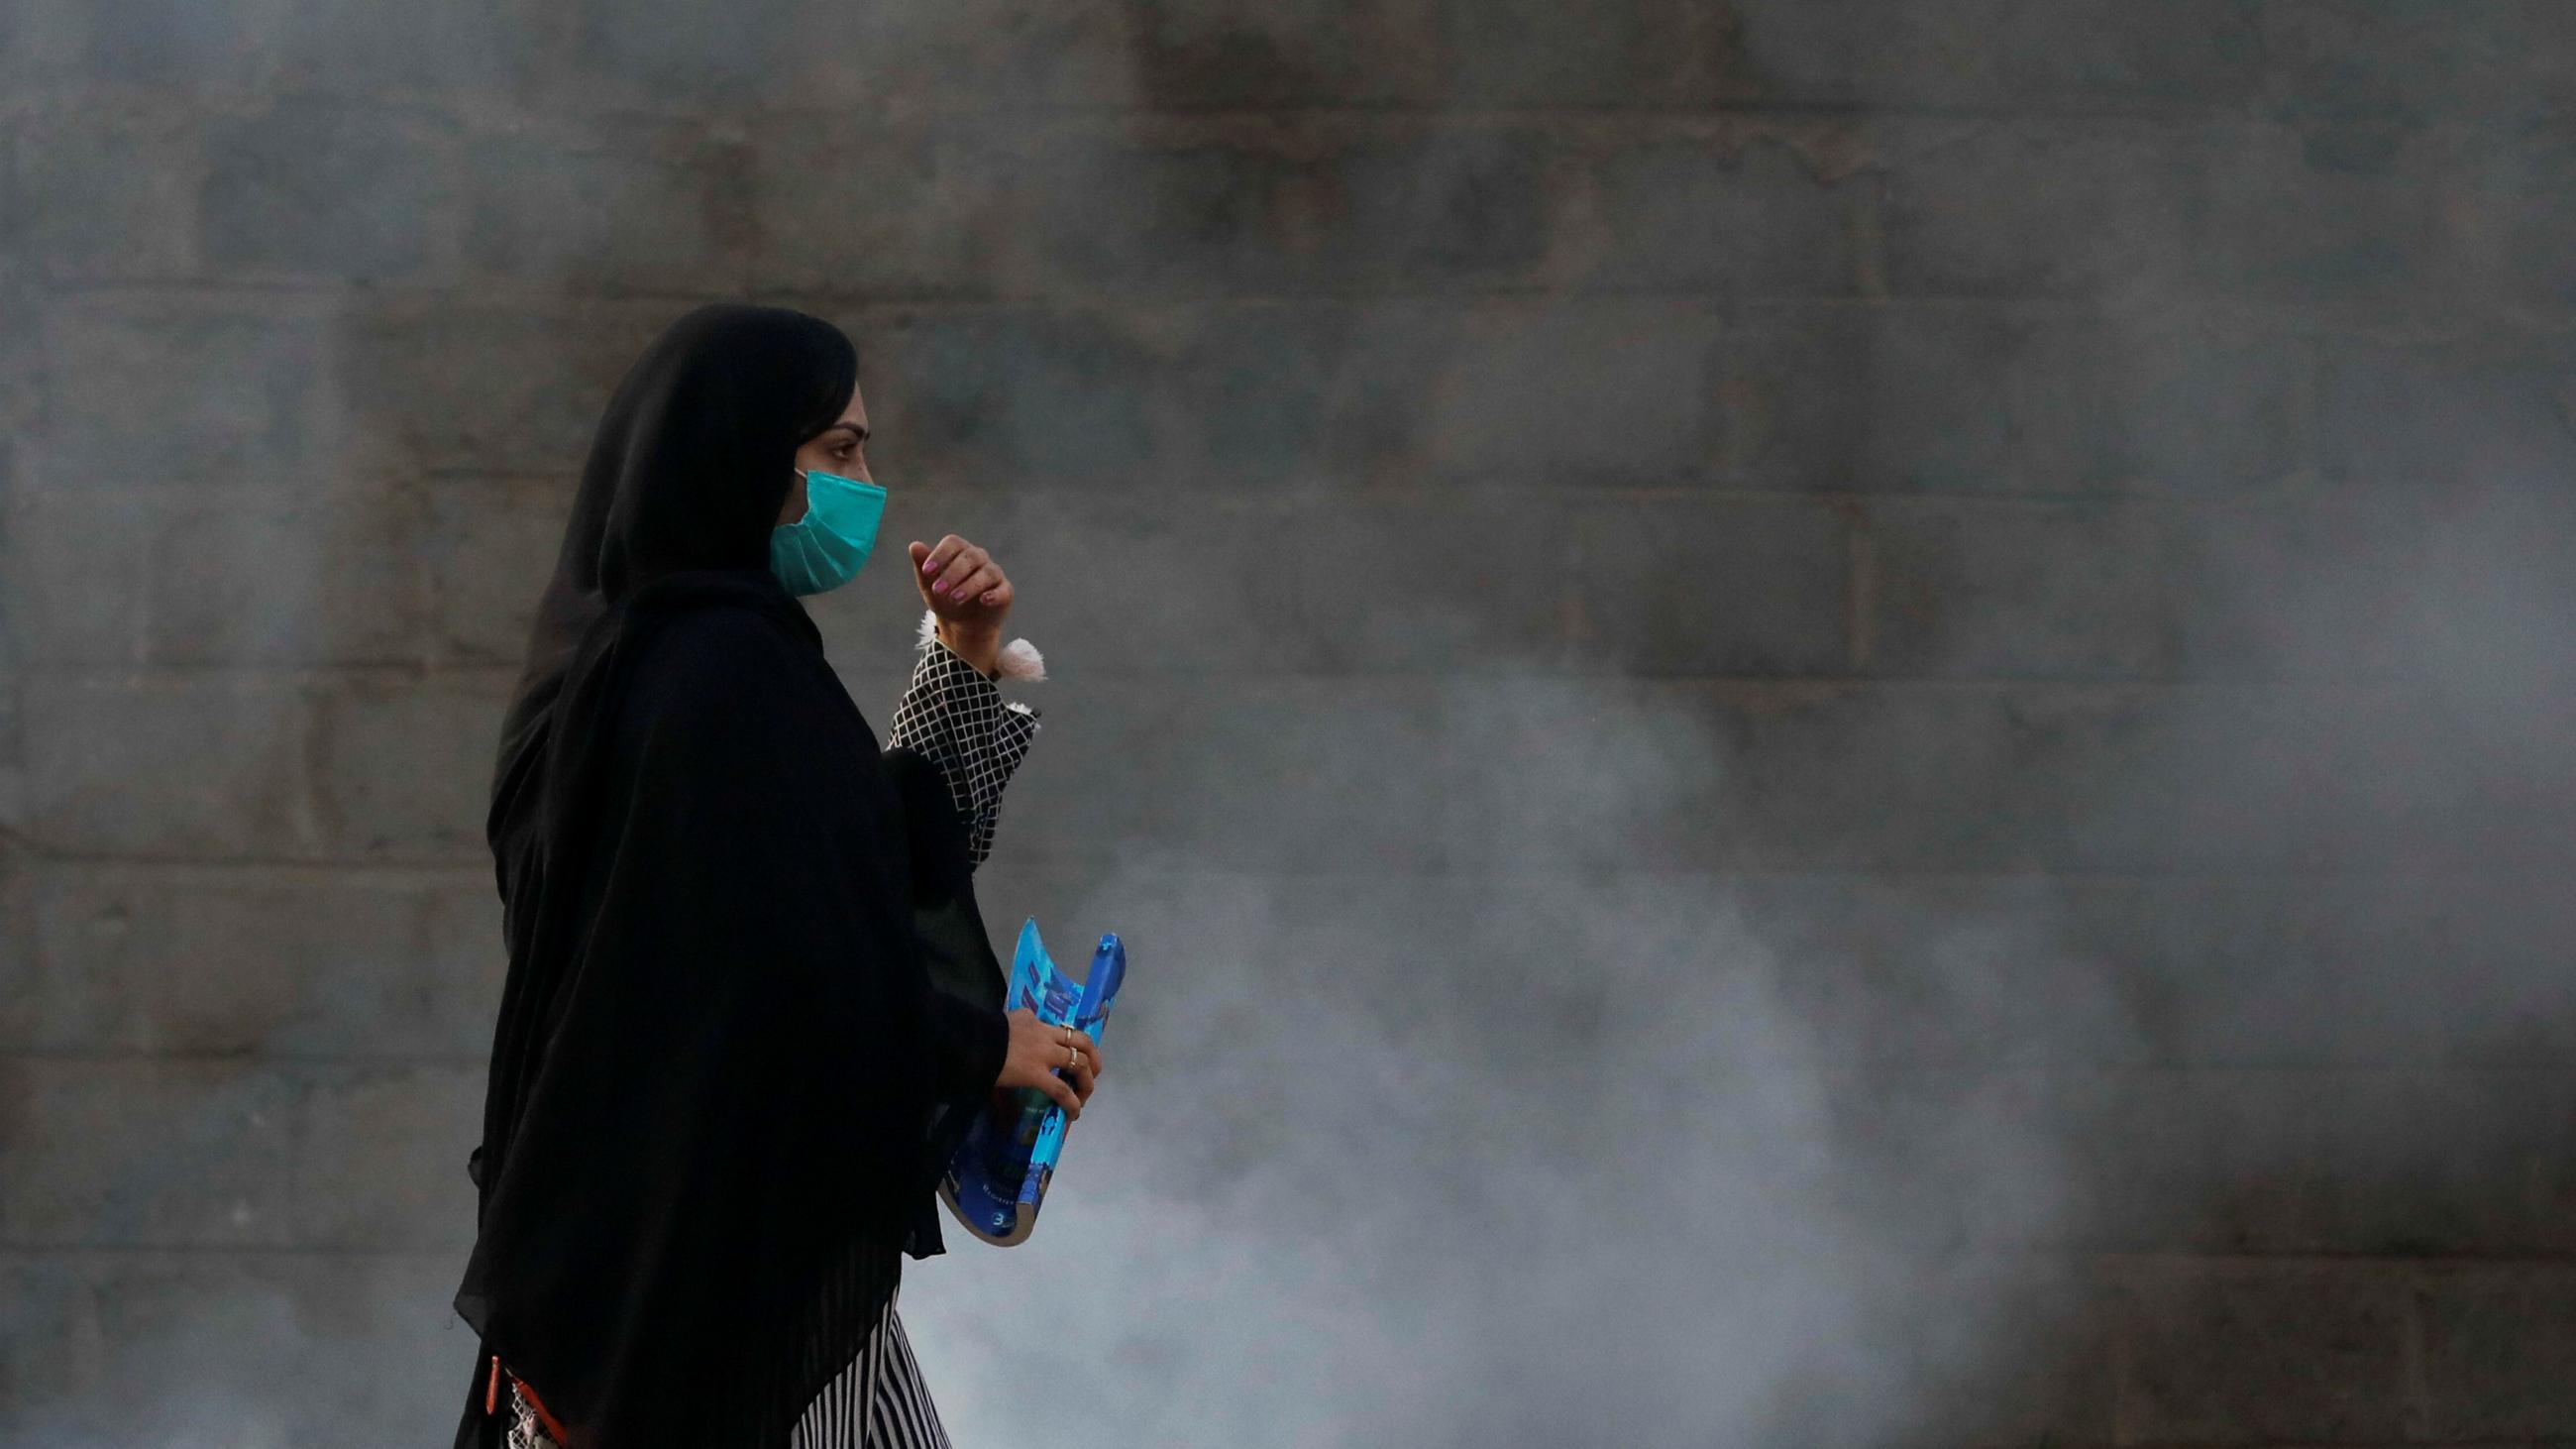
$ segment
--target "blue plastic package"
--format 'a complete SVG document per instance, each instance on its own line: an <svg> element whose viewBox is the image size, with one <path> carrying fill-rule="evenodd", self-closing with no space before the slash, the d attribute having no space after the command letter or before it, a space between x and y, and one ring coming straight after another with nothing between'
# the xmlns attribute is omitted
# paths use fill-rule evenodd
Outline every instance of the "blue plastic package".
<svg viewBox="0 0 2576 1449"><path fill-rule="evenodd" d="M1000 1246L1016 1246L1031 1234L1060 1156L1068 1124L1064 1109L1041 1089L1020 1088L996 1093L968 1130L940 1182L939 1195L956 1219L980 1240ZM1030 1005L1042 1021L1070 1026L1099 1042L1125 970L1125 950L1116 934L1103 933L1084 979L1077 983L1061 973L1045 952L1033 916L1024 923L1016 948L1006 1012Z"/></svg>

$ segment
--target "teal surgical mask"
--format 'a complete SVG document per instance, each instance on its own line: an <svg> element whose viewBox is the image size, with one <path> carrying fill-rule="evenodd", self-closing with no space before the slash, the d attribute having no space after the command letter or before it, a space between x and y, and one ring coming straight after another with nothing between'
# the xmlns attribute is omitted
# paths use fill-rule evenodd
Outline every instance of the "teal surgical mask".
<svg viewBox="0 0 2576 1449"><path fill-rule="evenodd" d="M802 596L824 592L848 582L862 568L872 550L886 499L886 489L876 484L814 470L803 472L807 489L807 512L796 522L774 528L769 546L772 573L791 594Z"/></svg>

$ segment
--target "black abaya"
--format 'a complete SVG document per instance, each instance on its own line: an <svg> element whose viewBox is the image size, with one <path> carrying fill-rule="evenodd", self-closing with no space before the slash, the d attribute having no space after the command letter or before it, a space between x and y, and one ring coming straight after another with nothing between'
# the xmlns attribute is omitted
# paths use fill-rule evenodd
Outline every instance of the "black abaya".
<svg viewBox="0 0 2576 1449"><path fill-rule="evenodd" d="M972 898L964 834L935 766L906 750L881 751L825 660L812 621L766 570L766 548L797 447L839 414L855 378L855 354L828 323L779 309L713 306L685 316L636 364L603 418L506 725L489 821L510 956L477 1152L478 1236L454 1304L482 1339L457 1444L497 1447L509 1414L484 1414L492 1357L536 1387L579 1446L782 1446L800 1409L863 1345L910 1256L942 1252L932 1189L941 1163L998 1074L1007 1037L1002 976Z"/></svg>

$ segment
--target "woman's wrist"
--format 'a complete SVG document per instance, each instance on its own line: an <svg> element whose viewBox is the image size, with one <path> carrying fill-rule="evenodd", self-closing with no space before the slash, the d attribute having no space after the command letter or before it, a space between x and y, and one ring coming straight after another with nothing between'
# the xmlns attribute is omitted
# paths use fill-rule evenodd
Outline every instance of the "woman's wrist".
<svg viewBox="0 0 2576 1449"><path fill-rule="evenodd" d="M998 626L980 630L963 628L943 619L937 624L937 633L941 643L966 660L987 678L997 677L1001 650L1001 632Z"/></svg>

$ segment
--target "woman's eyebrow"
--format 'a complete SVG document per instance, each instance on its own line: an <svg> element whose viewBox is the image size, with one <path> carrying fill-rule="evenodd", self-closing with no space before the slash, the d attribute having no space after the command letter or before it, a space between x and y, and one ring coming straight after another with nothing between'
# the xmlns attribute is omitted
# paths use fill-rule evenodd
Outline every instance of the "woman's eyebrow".
<svg viewBox="0 0 2576 1449"><path fill-rule="evenodd" d="M832 424L826 431L836 428L850 432L858 443L864 444L870 435L870 429L843 421Z"/></svg>

